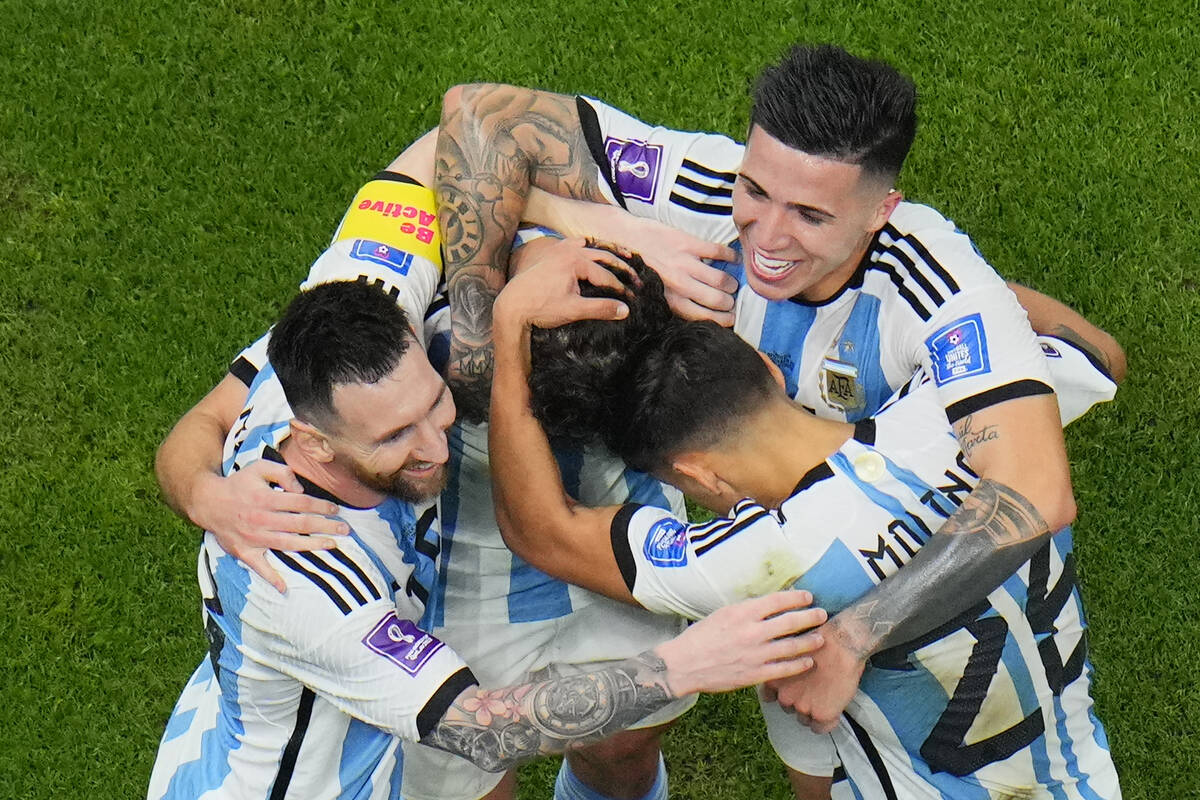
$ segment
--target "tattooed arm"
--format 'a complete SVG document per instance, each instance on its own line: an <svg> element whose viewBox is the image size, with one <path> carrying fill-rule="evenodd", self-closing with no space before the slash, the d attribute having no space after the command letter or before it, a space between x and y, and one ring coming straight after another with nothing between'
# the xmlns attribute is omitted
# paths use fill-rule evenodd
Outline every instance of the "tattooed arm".
<svg viewBox="0 0 1200 800"><path fill-rule="evenodd" d="M1126 374L1127 366L1125 353L1115 338L1089 321L1077 312L1055 299L1027 287L1009 282L1009 286L1028 315L1031 327L1039 334L1054 336L1069 341L1092 355L1105 369L1116 383L1122 383Z"/></svg>
<svg viewBox="0 0 1200 800"><path fill-rule="evenodd" d="M554 665L524 684L491 691L474 687L464 690L421 742L462 756L488 771L501 771L523 761L597 741L631 725L675 699L694 692L722 692L801 671L810 665L811 640L793 635L811 625L811 613L797 610L812 601L808 592L789 591L749 600L720 610L651 651L630 659L573 666Z"/></svg>
<svg viewBox="0 0 1200 800"><path fill-rule="evenodd" d="M445 96L436 152L435 176L452 326L448 379L464 417L478 421L486 417L492 368L492 303L505 282L510 246L532 186L572 198L604 202L598 183L599 176L584 139L574 97L499 85L473 85L452 88Z"/></svg>
<svg viewBox="0 0 1200 800"><path fill-rule="evenodd" d="M1048 499L1053 493L1037 496L1015 489L1013 476L1024 469L1026 483L1042 469L1054 469L1059 459L1066 460L1061 443L1050 449L1048 443L1061 441L1061 431L1039 405L1054 404L1052 394L1010 400L961 419L954 427L961 447L982 479L958 508L905 566L821 627L827 645L814 655L816 668L807 675L774 685L782 705L794 709L818 731L830 731L854 694L868 657L911 639L949 621L997 587L1035 553L1060 524L1050 525L1038 508L1054 507L1056 523L1073 515L1073 500L1066 509ZM1051 449L1046 465L1033 457ZM1036 441L1041 450L1028 445Z"/></svg>

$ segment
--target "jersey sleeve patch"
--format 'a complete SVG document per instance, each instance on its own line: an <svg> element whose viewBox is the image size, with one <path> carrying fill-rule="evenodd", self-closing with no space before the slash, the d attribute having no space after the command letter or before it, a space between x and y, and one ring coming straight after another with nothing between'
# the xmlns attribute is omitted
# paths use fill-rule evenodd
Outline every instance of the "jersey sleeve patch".
<svg viewBox="0 0 1200 800"><path fill-rule="evenodd" d="M609 171L623 197L636 199L653 204L658 188L660 166L663 154L663 144L650 144L644 141L607 136L604 141L604 150Z"/></svg>
<svg viewBox="0 0 1200 800"><path fill-rule="evenodd" d="M647 533L643 547L643 552L647 560L652 564L659 567L681 567L687 565L687 527L685 523L673 518L664 518L654 523Z"/></svg>
<svg viewBox="0 0 1200 800"><path fill-rule="evenodd" d="M351 258L369 262L386 267L401 275L407 275L413 260L412 254L392 247L382 242L364 239L358 239L353 242L350 252Z"/></svg>
<svg viewBox="0 0 1200 800"><path fill-rule="evenodd" d="M939 387L956 380L986 374L991 371L986 334L980 314L974 314L958 320L940 329L924 341L931 358L935 382Z"/></svg>
<svg viewBox="0 0 1200 800"><path fill-rule="evenodd" d="M419 628L411 621L398 618L395 612L390 612L361 641L369 649L388 659L411 675L416 675L435 653L444 646L442 642Z"/></svg>

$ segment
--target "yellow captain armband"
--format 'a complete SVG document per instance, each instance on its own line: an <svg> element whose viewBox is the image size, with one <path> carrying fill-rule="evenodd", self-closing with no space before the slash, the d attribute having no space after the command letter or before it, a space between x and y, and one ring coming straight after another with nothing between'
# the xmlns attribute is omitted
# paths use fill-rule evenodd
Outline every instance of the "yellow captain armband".
<svg viewBox="0 0 1200 800"><path fill-rule="evenodd" d="M384 245L388 248L414 254L433 263L441 274L440 237L436 221L436 199L433 191L405 176L395 173L384 172L378 175L359 190L332 239L334 243L349 239L363 240L367 243Z"/></svg>

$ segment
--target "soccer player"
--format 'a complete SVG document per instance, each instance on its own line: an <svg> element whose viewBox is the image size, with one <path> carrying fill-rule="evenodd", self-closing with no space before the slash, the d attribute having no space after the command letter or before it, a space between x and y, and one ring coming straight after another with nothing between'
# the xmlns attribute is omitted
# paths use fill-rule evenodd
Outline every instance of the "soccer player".
<svg viewBox="0 0 1200 800"><path fill-rule="evenodd" d="M333 282L304 291L290 304L265 344L270 363L252 379L248 402L224 448L230 472L265 459L288 465L306 493L332 502L351 533L325 553L273 551L268 557L287 582L285 595L231 556L207 533L197 564L210 651L187 685L164 733L149 790L149 798L393 798L399 796L402 761L397 736L468 758L480 768L502 771L521 761L605 736L692 692L730 689L804 668L808 639L792 635L824 619L820 610L798 611L808 593L794 591L731 609L632 659L554 667L517 685L483 690L462 658L429 632L423 619L435 576L439 543L431 504L446 482L447 432L455 417L453 400L410 328L407 316L383 289L358 282ZM283 428L275 421L295 415Z"/></svg>
<svg viewBox="0 0 1200 800"><path fill-rule="evenodd" d="M540 332L570 320L568 299L580 291L572 275L538 270L511 280L495 306L495 372L490 416L493 471L505 540L551 573L657 611L700 617L732 601L796 582L832 613L859 600L911 561L931 564L942 590L972 594L972 580L941 557L952 546L986 552L996 546L1028 555L987 597L932 631L916 631L871 657L858 689L832 733L833 750L805 752L806 763L845 770L835 789L838 797L990 798L994 797L1120 798L1120 791L1102 727L1091 711L1084 617L1075 581L1069 528L1028 548L1020 532L1038 512L1026 502L1000 500L1005 488L977 475L945 416L934 380L920 371L878 412L854 423L820 419L788 397L780 371L733 333L710 322L662 321L647 274L620 324L595 322ZM567 498L534 410L574 437L585 426L630 464L671 482L726 518L690 525L677 515L632 504L588 509ZM1078 414L1115 387L1084 349L1057 338L1046 352L1058 389ZM605 401L574 419L548 410L575 403L574 385L591 385ZM937 531L951 517L973 520L952 537ZM608 316L617 319L621 295L614 294ZM535 374L552 364L549 377Z"/></svg>
<svg viewBox="0 0 1200 800"><path fill-rule="evenodd" d="M448 489L441 498L442 549L426 617L434 635L455 649L485 685L508 685L553 662L576 662L635 655L675 636L681 624L555 580L514 556L504 545L495 522L488 469L485 428L463 424L451 429ZM182 515L214 534L220 546L283 591L286 585L266 549L292 551L335 546L329 535L346 532L345 523L321 516L337 514L334 503L305 494L287 466L263 458L233 473L222 462L222 443L240 421L255 374L274 381L258 350L250 350L235 362L228 375L179 422L160 448L156 471L169 503ZM384 287L403 309L436 362L446 303L434 297L440 275L440 238L433 221L432 171L434 138L426 135L359 191L329 246L313 266L304 286L335 280L360 280ZM555 792L564 799L591 792L621 798L664 797L668 787L658 745L663 725L683 713L695 700L682 697L624 733L568 753ZM403 792L407 800L474 800L485 795L495 800L513 795L514 775L501 776L434 749L407 745ZM682 513L682 496L674 488L627 469L616 459L594 452L563 453L563 466L571 487L586 502L605 504L629 500L667 505ZM287 430L289 418L285 405L266 429ZM272 491L272 483L289 491Z"/></svg>
<svg viewBox="0 0 1200 800"><path fill-rule="evenodd" d="M956 592L917 561L824 625L826 644L816 655L817 668L781 689L779 700L814 719L819 728L835 725L871 655L939 625L976 603L1024 560L1024 554L1073 520L1075 510L1059 416L1045 361L1017 299L954 224L929 207L904 202L894 184L916 131L913 83L889 66L827 47L796 47L758 78L746 147L720 136L672 131L645 124L595 100L495 85L456 87L446 95L438 146L437 184L443 229L460 243L447 251L447 280L452 305L451 380L478 391L458 391L467 403L485 396L491 358L491 300L502 285L512 229L530 185L619 206L629 213L666 222L738 249L740 261L720 266L738 283L735 330L779 365L791 396L826 419L864 420L920 367L931 375L942 407L986 485L1002 487L996 501L1016 515L1021 508L1020 548L950 548L940 569L960 570L975 592ZM953 534L974 523L964 514L946 519L938 532ZM723 278L700 272L719 308ZM620 243L620 230L595 231Z"/></svg>

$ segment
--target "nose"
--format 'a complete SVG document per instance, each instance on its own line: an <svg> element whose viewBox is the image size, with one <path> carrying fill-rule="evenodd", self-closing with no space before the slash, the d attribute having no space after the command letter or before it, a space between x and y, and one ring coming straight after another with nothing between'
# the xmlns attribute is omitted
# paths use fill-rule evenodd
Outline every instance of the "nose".
<svg viewBox="0 0 1200 800"><path fill-rule="evenodd" d="M436 464L445 464L448 460L449 454L446 430L448 426L440 426L435 419L426 418L419 425L417 431L419 439L413 453L421 460Z"/></svg>
<svg viewBox="0 0 1200 800"><path fill-rule="evenodd" d="M776 252L786 249L791 241L791 235L787 225L787 217L785 211L772 203L765 203L754 219L754 245L763 250L771 252Z"/></svg>

